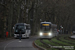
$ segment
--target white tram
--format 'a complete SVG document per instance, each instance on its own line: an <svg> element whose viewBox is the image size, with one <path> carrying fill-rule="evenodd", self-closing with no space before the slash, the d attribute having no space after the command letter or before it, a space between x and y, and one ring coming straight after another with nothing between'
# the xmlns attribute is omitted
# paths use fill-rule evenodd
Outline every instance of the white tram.
<svg viewBox="0 0 75 50"><path fill-rule="evenodd" d="M52 22L41 22L39 35L41 39L42 38L51 38L57 36L57 25L55 24L50 23Z"/></svg>

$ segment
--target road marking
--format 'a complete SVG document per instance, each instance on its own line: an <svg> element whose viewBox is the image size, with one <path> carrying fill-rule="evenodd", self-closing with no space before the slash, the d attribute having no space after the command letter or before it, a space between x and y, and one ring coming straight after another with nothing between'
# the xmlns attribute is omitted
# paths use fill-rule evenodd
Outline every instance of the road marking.
<svg viewBox="0 0 75 50"><path fill-rule="evenodd" d="M4 48L4 50L5 50L7 46L11 43L16 41L17 40L13 41L7 44Z"/></svg>
<svg viewBox="0 0 75 50"><path fill-rule="evenodd" d="M21 42L23 41L18 41Z"/></svg>

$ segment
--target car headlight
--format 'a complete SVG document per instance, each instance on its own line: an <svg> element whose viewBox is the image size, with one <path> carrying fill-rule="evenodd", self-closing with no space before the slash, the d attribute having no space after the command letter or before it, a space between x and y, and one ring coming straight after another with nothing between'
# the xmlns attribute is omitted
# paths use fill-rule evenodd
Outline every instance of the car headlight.
<svg viewBox="0 0 75 50"><path fill-rule="evenodd" d="M42 36L43 34L41 31L39 35Z"/></svg>
<svg viewBox="0 0 75 50"><path fill-rule="evenodd" d="M51 33L47 34L50 36L53 34Z"/></svg>

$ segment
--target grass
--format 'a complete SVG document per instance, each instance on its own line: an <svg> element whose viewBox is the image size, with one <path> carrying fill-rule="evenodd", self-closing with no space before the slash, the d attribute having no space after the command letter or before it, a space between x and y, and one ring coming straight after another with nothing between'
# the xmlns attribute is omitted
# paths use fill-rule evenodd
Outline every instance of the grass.
<svg viewBox="0 0 75 50"><path fill-rule="evenodd" d="M65 42L60 41L55 38L53 39L52 40L52 41L58 43L62 45L71 46L73 45Z"/></svg>
<svg viewBox="0 0 75 50"><path fill-rule="evenodd" d="M59 46L61 45L57 44L58 43L62 44L64 44L65 47L65 45L69 46L73 46L73 45L63 42L60 41L55 38L53 38L52 41L57 42L57 43L54 43L53 43L46 39L43 40L44 42L53 46ZM75 50L73 49L67 49L70 50ZM62 48L63 46L61 44ZM65 48L64 50L66 50Z"/></svg>
<svg viewBox="0 0 75 50"><path fill-rule="evenodd" d="M66 40L70 40L75 42L75 40L73 39L68 38L70 37L66 37Z"/></svg>
<svg viewBox="0 0 75 50"><path fill-rule="evenodd" d="M72 41L68 39L69 40L64 39L64 37L62 37L58 38L62 41L63 41L75 44L75 41Z"/></svg>
<svg viewBox="0 0 75 50"><path fill-rule="evenodd" d="M74 48L75 48L75 45L71 44L71 43L74 43L75 44L75 40L72 40L70 39L70 40L68 39L69 36L59 36L59 38L60 40L56 39L56 38L53 38L49 41L48 39L43 39L44 42L50 45L52 45L52 46L74 46ZM46 45L40 42L40 40L37 40L35 41L37 45L42 46L42 47ZM46 48L47 50L59 50L54 48L46 48L46 47L43 47ZM75 49L64 49L64 50L75 50ZM64 37L66 37L67 39L64 39ZM68 43L68 42L70 42ZM60 45L60 44L62 44ZM61 41L60 41L61 40ZM64 41L64 42L63 41ZM69 43L70 43L70 44Z"/></svg>
<svg viewBox="0 0 75 50"><path fill-rule="evenodd" d="M46 48L45 45L46 44L41 43L40 40L35 40L35 43L39 46L45 48L48 50L57 50L59 49L51 48Z"/></svg>
<svg viewBox="0 0 75 50"><path fill-rule="evenodd" d="M58 44L56 44L46 39L42 41L44 41L44 42L53 46L58 46Z"/></svg>
<svg viewBox="0 0 75 50"><path fill-rule="evenodd" d="M39 46L43 46L43 44L39 41L41 40L35 40L35 43Z"/></svg>

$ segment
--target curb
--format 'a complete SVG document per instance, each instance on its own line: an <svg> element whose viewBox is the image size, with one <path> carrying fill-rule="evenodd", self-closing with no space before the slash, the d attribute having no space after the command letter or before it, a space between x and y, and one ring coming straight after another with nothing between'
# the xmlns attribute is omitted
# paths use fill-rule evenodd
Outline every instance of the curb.
<svg viewBox="0 0 75 50"><path fill-rule="evenodd" d="M40 46L38 46L34 41L34 45L40 49L42 50L46 50L46 49Z"/></svg>

